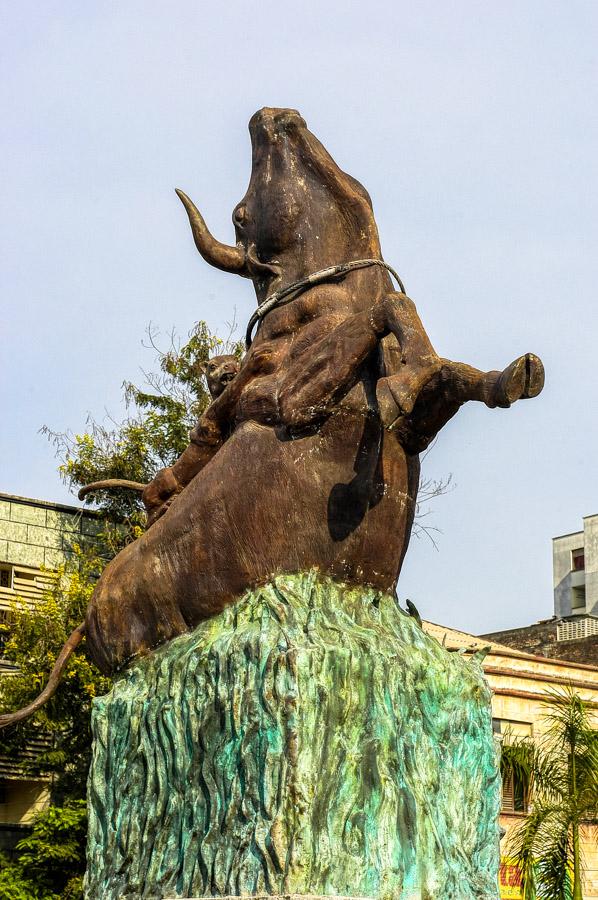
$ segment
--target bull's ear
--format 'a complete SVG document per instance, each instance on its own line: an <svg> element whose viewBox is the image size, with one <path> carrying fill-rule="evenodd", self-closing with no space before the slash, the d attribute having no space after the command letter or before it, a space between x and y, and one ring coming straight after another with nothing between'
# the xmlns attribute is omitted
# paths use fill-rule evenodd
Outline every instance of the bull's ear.
<svg viewBox="0 0 598 900"><path fill-rule="evenodd" d="M241 247L225 245L216 240L209 231L201 214L189 197L182 190L176 189L176 193L183 204L187 212L196 246L203 258L210 264L222 270L249 277L245 252Z"/></svg>

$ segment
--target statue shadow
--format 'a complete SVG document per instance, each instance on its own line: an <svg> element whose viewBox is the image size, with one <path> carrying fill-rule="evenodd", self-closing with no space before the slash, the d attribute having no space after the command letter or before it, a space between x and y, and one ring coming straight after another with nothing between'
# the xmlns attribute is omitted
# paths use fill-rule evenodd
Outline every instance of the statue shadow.
<svg viewBox="0 0 598 900"><path fill-rule="evenodd" d="M379 503L384 493L384 482L381 463L381 453L383 437L383 428L378 418L371 416L366 419L357 452L354 466L355 476L349 483L336 483L329 494L327 517L330 536L335 541L345 540L361 523L369 510Z"/></svg>

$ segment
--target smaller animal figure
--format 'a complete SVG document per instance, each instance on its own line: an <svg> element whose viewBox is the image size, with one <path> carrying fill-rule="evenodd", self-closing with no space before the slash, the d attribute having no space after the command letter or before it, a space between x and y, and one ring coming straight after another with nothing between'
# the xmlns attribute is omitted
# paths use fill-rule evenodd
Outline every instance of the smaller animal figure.
<svg viewBox="0 0 598 900"><path fill-rule="evenodd" d="M222 393L227 384L231 382L238 373L240 368L240 361L237 356L230 354L211 357L202 368L203 373L206 378L208 389L212 399L219 397Z"/></svg>
<svg viewBox="0 0 598 900"><path fill-rule="evenodd" d="M212 400L220 396L226 387L238 373L240 366L239 358L231 354L225 354L212 357L205 363L201 365L200 370L206 379L208 390ZM147 488L146 484L125 479L107 479L85 485L78 491L78 497L81 501L89 494L99 490L105 490L122 489L136 491L141 493Z"/></svg>

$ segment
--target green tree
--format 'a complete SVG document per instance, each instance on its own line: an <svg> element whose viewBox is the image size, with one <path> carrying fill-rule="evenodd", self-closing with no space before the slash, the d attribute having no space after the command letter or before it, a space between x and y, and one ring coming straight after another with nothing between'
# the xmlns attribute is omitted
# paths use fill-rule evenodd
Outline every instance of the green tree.
<svg viewBox="0 0 598 900"><path fill-rule="evenodd" d="M35 608L17 598L12 605L10 626L0 626L4 634L3 658L15 664L16 670L13 674L0 678L0 704L2 711L16 710L28 705L43 688L62 646L69 635L84 617L98 572L105 562L93 547L86 549L75 547L79 566L68 572L62 566ZM17 755L29 745L45 747L34 758L23 763L24 774L50 776L53 802L61 803L65 798L84 798L91 746L90 715L92 698L109 690L110 683L85 656L84 644L68 660L59 691L35 715L9 730L0 732L0 752Z"/></svg>
<svg viewBox="0 0 598 900"><path fill-rule="evenodd" d="M223 340L210 332L205 322L199 321L183 343L172 333L167 348L158 346L156 331L149 326L145 346L153 353L157 371L143 371L145 383L141 388L125 380L123 387L126 414L122 422L109 419L101 422L89 417L86 432L80 433L46 431L55 444L61 462L59 469L61 476L73 488L107 479L127 479L143 483L150 481L159 469L171 465L188 445L189 431L211 400L204 375L204 365L211 356L227 353L242 354L242 344L230 338ZM140 495L127 490L114 490L90 495L85 502L94 502L103 513L138 527L144 524Z"/></svg>
<svg viewBox="0 0 598 900"><path fill-rule="evenodd" d="M0 860L0 900L74 900L82 896L82 874L85 864L86 805L83 800L66 802L64 807L52 806L38 816L31 833L17 844L17 856L15 861Z"/></svg>
<svg viewBox="0 0 598 900"><path fill-rule="evenodd" d="M529 814L511 836L508 851L517 861L522 873L524 900L532 900L537 896L545 900L582 900L582 873L583 865L580 842L580 826L598 822L598 734L592 722L587 704L572 689L550 694L545 717L545 728L539 740L521 739L503 747L502 768L512 767L528 785Z"/></svg>

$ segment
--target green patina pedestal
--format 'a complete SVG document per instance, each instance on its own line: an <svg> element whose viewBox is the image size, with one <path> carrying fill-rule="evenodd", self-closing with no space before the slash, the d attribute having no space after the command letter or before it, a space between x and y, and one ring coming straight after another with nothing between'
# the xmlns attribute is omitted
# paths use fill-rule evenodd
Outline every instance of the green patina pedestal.
<svg viewBox="0 0 598 900"><path fill-rule="evenodd" d="M448 652L398 608L395 598L366 588L353 589L311 574L280 577L242 597L237 604L133 665L115 684L111 692L93 703L94 751L89 783L90 819L86 895L89 900L123 900L295 894L378 898L382 900L494 900L497 896L499 777L491 724L490 693L479 663Z"/></svg>

